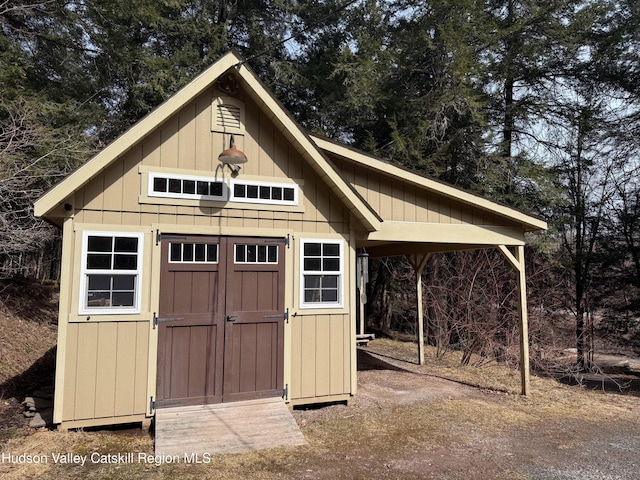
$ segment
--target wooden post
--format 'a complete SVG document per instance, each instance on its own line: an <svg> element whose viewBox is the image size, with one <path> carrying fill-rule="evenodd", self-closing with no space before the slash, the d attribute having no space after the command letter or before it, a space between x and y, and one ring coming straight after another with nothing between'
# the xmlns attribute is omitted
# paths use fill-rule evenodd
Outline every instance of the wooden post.
<svg viewBox="0 0 640 480"><path fill-rule="evenodd" d="M416 274L416 286L417 308L417 316L418 330L417 334L418 348L418 365L425 365L424 350L424 321L422 295L422 274L427 262L431 256L431 253L425 253L423 257L420 258L416 255L407 256L408 261L413 267Z"/></svg>
<svg viewBox="0 0 640 480"><path fill-rule="evenodd" d="M358 284L357 288L358 292L359 314L359 334L364 336L365 332L365 311L364 294L365 290L364 275L360 269L359 275L357 280Z"/></svg>
<svg viewBox="0 0 640 480"><path fill-rule="evenodd" d="M516 246L516 257L520 265L519 272L519 300L520 326L520 364L522 392L523 395L529 395L530 391L530 377L529 354L528 323L527 298L526 283L525 265L524 246Z"/></svg>
<svg viewBox="0 0 640 480"><path fill-rule="evenodd" d="M498 245L499 249L516 270L519 276L518 283L519 305L518 303L520 321L519 323L520 345L520 362L521 384L521 393L526 396L530 394L530 376L529 353L528 322L526 281L524 247L522 244L515 247L515 256L505 245Z"/></svg>

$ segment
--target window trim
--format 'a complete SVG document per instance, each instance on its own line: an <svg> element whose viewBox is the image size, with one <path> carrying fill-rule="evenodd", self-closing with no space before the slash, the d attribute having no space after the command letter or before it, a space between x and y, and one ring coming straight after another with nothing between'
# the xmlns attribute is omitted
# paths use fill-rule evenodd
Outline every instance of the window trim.
<svg viewBox="0 0 640 480"><path fill-rule="evenodd" d="M79 307L78 312L81 315L116 315L141 314L142 292L142 270L144 246L144 233L138 232L96 231L83 231L82 235L80 279L80 283L78 303ZM138 240L137 259L137 266L136 270L118 270L114 269L106 270L87 269L88 239L91 236L118 238L135 238ZM133 307L115 307L111 306L97 307L91 307L86 304L88 292L88 276L92 274L113 275L117 275L121 273L134 276L134 303Z"/></svg>
<svg viewBox="0 0 640 480"><path fill-rule="evenodd" d="M275 182L251 180L239 179L231 179L229 187L229 201L239 203L244 203L266 205L293 206L298 206L299 202L299 187L297 183ZM257 197L259 198L235 197L235 187L238 183L247 186L265 187L288 188L293 189L294 199L292 200L279 200L270 198L268 199Z"/></svg>
<svg viewBox="0 0 640 480"><path fill-rule="evenodd" d="M233 248L233 261L234 265L277 265L280 260L280 250L277 244L269 244L267 243L263 244L246 242L244 243L234 243ZM256 246L256 261L247 261L248 253L248 248L253 246ZM245 261L237 261L238 254L237 253L238 247L245 247ZM258 251L260 247L265 247L265 261L259 261L259 255ZM276 253L276 261L269 261L269 249L274 248Z"/></svg>
<svg viewBox="0 0 640 480"><path fill-rule="evenodd" d="M345 252L344 241L340 239L322 238L305 238L300 239L299 268L299 309L340 309L344 308L345 268ZM320 243L321 245L330 244L339 245L339 260L340 266L339 271L330 274L338 276L338 284L337 288L338 302L305 302L305 290L304 285L306 275L314 275L323 274L323 271L318 271L312 270L306 271L304 268L304 261L305 257L304 252L306 243Z"/></svg>
<svg viewBox="0 0 640 480"><path fill-rule="evenodd" d="M178 199L199 200L221 201L226 202L229 197L229 188L227 183L224 179L195 175L189 175L172 173L152 172L148 173L148 186L147 197ZM158 192L154 190L154 180L157 178L165 178L170 179L200 181L210 183L222 183L222 196L211 195L191 194L167 192Z"/></svg>
<svg viewBox="0 0 640 480"><path fill-rule="evenodd" d="M169 242L168 252L168 264L173 265L215 265L219 264L220 250L219 243L203 243L193 241L195 242ZM182 251L181 253L184 258L184 244L190 244L194 245L199 244L206 245L207 248L213 245L216 249L216 261L206 261L208 260L201 261L193 260L189 261L181 260L180 261L172 260L172 246L178 244L182 246Z"/></svg>

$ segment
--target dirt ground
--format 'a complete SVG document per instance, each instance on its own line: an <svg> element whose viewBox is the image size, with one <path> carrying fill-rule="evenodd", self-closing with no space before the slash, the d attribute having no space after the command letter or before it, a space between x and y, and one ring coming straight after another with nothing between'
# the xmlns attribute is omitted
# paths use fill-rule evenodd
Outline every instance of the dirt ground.
<svg viewBox="0 0 640 480"><path fill-rule="evenodd" d="M382 342L358 352L358 393L349 404L327 405L292 411L307 441L307 446L275 449L244 454L216 456L210 465L96 465L92 466L54 465L39 466L0 464L0 478L5 479L158 479L389 479L488 480L504 479L561 480L640 480L640 414L637 396L587 391L579 387L562 385L552 380L532 377L532 395L524 398L518 394L519 379L517 371L503 367L469 368L467 372L476 384L464 378L465 370L457 366L435 367L433 358L424 368L402 358L412 354L400 351L404 346L398 342ZM153 440L138 429L129 431L61 432L43 430L16 435L17 413L6 405L0 421L14 432L11 438L0 439L0 452L40 454L50 452L153 452ZM446 377L457 376L456 382Z"/></svg>
<svg viewBox="0 0 640 480"><path fill-rule="evenodd" d="M390 456L367 456L365 447L361 454L345 453L350 461L336 465L335 469L314 470L311 466L302 478L394 478L454 479L627 480L640 479L640 423L637 417L620 421L607 412L586 422L580 415L560 421L554 413L546 420L541 410L532 404L531 421L504 421L514 426L496 430L482 418L485 412L477 411L477 424L473 419L461 422L459 428L465 432L448 432L456 441L439 446L437 441L406 441L404 451L398 455L396 449L389 447ZM425 409L437 409L442 402L475 402L479 407L503 404L508 408L513 401L513 395L474 387L427 374L420 374L418 365L361 351L359 357L358 394L350 406L332 406L317 410L295 411L294 415L301 426L320 421L331 416L348 416L360 411L375 409L392 410L398 406L419 405ZM633 410L636 399L627 398L624 409ZM500 409L496 409L496 414L505 413Z"/></svg>

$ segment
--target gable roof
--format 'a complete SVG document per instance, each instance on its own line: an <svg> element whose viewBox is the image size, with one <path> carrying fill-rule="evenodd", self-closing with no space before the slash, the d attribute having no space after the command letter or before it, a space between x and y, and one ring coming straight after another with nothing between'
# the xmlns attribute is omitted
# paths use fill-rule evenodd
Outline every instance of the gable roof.
<svg viewBox="0 0 640 480"><path fill-rule="evenodd" d="M385 161L352 148L315 135L311 135L301 128L284 107L250 68L246 64L243 58L236 51L230 51L165 102L155 109L35 202L34 215L45 218L55 217L54 210L106 168L140 142L177 112L214 84L217 79L232 69L241 82L244 91L269 118L332 191L347 207L369 232L378 231L382 228L382 219L341 174L326 154L336 155L365 168L380 172L424 190L433 192L461 203L473 206L519 223L525 232L546 229L546 222L490 200L393 165Z"/></svg>
<svg viewBox="0 0 640 480"><path fill-rule="evenodd" d="M460 203L478 208L520 224L525 231L547 230L547 222L541 219L523 213L514 209L461 189L419 174L397 166L361 151L335 142L326 138L311 134L312 139L320 149L343 158L367 169L376 171L393 177L404 183L411 184L420 189L435 193Z"/></svg>
<svg viewBox="0 0 640 480"><path fill-rule="evenodd" d="M288 113L280 103L246 64L243 58L236 51L230 51L178 92L147 115L114 141L35 202L34 207L34 216L47 218L58 206L167 120L175 113L213 85L216 80L230 69L234 69L235 74L241 80L244 90L269 117L327 185L361 222L368 231L379 230L381 220L371 208L357 193L332 165L330 161Z"/></svg>

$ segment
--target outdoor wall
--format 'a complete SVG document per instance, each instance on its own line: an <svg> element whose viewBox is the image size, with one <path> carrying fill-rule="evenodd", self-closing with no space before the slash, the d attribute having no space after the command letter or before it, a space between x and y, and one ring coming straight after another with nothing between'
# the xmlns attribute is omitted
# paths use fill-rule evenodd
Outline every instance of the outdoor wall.
<svg viewBox="0 0 640 480"><path fill-rule="evenodd" d="M352 369L351 346L353 341L349 319L349 315L305 315L292 318L291 327L292 358L290 400L294 403L312 403L324 397L327 402L328 397L353 393L351 389Z"/></svg>
<svg viewBox="0 0 640 480"><path fill-rule="evenodd" d="M449 224L463 224L493 226L520 227L516 222L510 222L504 218L482 209L458 202L435 192L429 192L425 189L420 189L399 178L357 165L334 155L330 155L331 159L348 181L353 184L356 190L385 221L418 222Z"/></svg>
<svg viewBox="0 0 640 480"><path fill-rule="evenodd" d="M147 389L149 335L149 321L129 322L70 323L67 332L65 355L65 370L62 421L80 421L137 415L145 415L148 402Z"/></svg>
<svg viewBox="0 0 640 480"><path fill-rule="evenodd" d="M139 421L150 413L149 402L155 388L157 333L152 324L153 312L158 311L158 247L154 239L156 228L165 233L185 233L215 235L293 236L292 243L304 236L345 239L345 283L351 276L351 246L348 239L351 228L351 214L284 136L249 98L246 103L245 133L235 137L236 144L249 158L237 178L273 181L295 181L301 189L299 206L248 205L184 199L149 198L147 189L149 172L178 172L185 174L217 176L228 179L231 171L221 168L217 154L228 146L228 136L211 131L212 101L216 92L210 89L183 108L171 119L130 149L69 199L73 209L70 228L65 229L66 255L63 267L67 276L60 316L59 347L54 420L70 427ZM286 329L285 382L289 384L289 398L302 403L325 401L328 396L347 396L353 393L355 368L351 350L355 345L350 324L351 293L347 282L344 289L345 305L340 311L314 311L292 318ZM123 315L82 315L78 313L82 233L88 230L144 233L141 314ZM297 300L298 268L296 256L290 253L286 270L288 290L287 299L293 314Z"/></svg>

